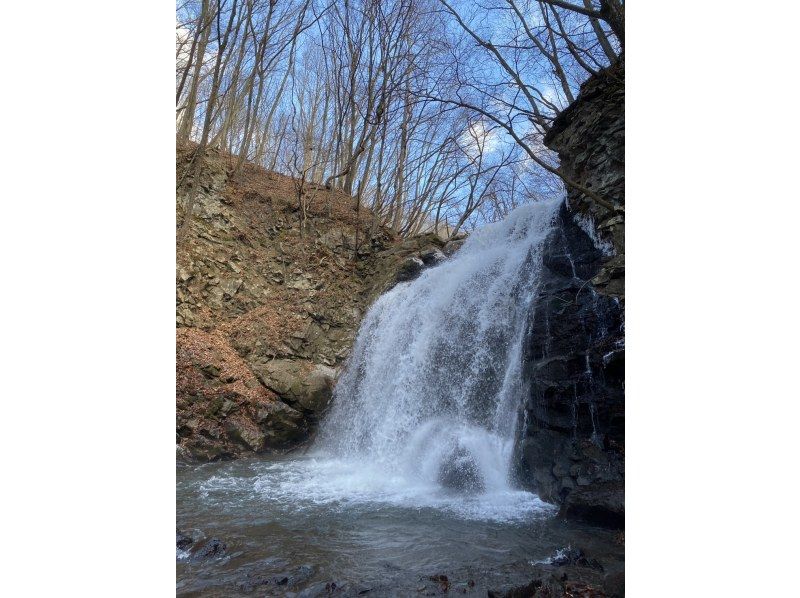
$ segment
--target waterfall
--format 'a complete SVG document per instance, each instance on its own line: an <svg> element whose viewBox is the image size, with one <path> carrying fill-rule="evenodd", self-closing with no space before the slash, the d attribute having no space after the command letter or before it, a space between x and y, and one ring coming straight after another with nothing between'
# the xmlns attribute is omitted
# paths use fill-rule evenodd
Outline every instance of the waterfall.
<svg viewBox="0 0 800 598"><path fill-rule="evenodd" d="M491 496L515 491L512 458L524 393L521 371L527 317L538 283L543 243L553 225L559 202L547 201L520 206L505 219L474 232L452 258L424 271L416 280L399 284L374 302L361 325L350 358L335 390L331 408L321 425L314 452L351 464L352 472L367 470L373 475L391 479L382 488L385 494L413 491L446 496Z"/></svg>

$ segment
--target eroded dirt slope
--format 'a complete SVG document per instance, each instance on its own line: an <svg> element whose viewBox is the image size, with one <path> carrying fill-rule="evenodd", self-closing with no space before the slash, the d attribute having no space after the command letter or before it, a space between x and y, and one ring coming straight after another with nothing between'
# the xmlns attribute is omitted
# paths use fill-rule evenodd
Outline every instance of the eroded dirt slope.
<svg viewBox="0 0 800 598"><path fill-rule="evenodd" d="M177 441L181 456L203 460L228 458L247 453L290 448L309 438L330 397L335 376L349 352L360 321L371 301L394 283L400 270L407 270L413 256L430 263L444 243L433 234L402 240L385 227L374 224L372 214L362 207L357 214L352 197L306 183L303 199L307 210L302 231L298 181L247 163L235 177L229 174L234 160L211 149L207 154L189 227L178 241L176 261ZM183 222L186 201L193 182L189 166L196 148L192 145L179 145L176 153L177 223Z"/></svg>

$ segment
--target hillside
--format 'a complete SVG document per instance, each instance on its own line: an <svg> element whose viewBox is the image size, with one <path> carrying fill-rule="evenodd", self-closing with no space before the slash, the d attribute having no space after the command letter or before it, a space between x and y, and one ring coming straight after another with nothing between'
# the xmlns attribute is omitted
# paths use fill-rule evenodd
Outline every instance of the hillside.
<svg viewBox="0 0 800 598"><path fill-rule="evenodd" d="M210 460L295 446L309 438L329 399L337 370L346 358L363 314L377 295L391 286L403 268L414 270L420 262L409 258L419 257L427 264L442 257L435 252L445 244L433 234L403 240L386 227L376 224L371 213L362 207L357 216L352 197L307 184L303 197L307 213L302 231L298 181L247 163L235 177L230 176L231 157L213 150L208 151L192 216L184 237L179 238L176 257L177 441L181 457ZM187 196L193 183L189 165L196 146L181 143L176 152L177 222L182 223Z"/></svg>

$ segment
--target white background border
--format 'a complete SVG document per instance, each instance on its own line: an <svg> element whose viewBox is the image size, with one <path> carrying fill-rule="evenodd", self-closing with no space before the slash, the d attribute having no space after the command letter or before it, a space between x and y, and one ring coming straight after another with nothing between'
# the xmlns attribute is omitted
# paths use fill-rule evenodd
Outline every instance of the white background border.
<svg viewBox="0 0 800 598"><path fill-rule="evenodd" d="M174 186L174 12L169 2L96 2L7 4L3 12L3 135L2 248L4 521L2 590L4 595L167 596L174 591ZM627 16L627 578L628 596L767 596L773 591L793 593L797 538L798 314L798 122L796 4L631 2Z"/></svg>

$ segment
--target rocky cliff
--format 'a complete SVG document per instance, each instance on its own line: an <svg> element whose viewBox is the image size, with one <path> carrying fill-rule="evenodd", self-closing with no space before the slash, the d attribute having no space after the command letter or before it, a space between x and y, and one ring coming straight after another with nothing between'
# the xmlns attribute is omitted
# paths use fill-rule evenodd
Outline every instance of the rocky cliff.
<svg viewBox="0 0 800 598"><path fill-rule="evenodd" d="M297 446L310 436L331 395L337 370L347 355L361 319L371 301L398 279L421 267L443 243L434 234L400 240L387 227L376 226L368 210L355 211L352 197L307 184L301 190L297 181L247 163L235 177L230 175L231 158L211 150L206 156L189 227L177 247L176 347L177 353L176 426L179 454L189 459L210 460ZM189 166L196 146L185 145L177 147L176 162L178 223L183 220L187 196L194 183Z"/></svg>
<svg viewBox="0 0 800 598"><path fill-rule="evenodd" d="M525 376L531 390L525 409L526 428L521 446L521 474L545 499L560 504L565 515L616 527L624 525L624 66L622 60L585 82L576 101L558 117L544 142L558 153L565 175L615 205L612 211L573 189L568 189L566 202L558 216L557 225L546 242L542 280L532 314L525 364Z"/></svg>

